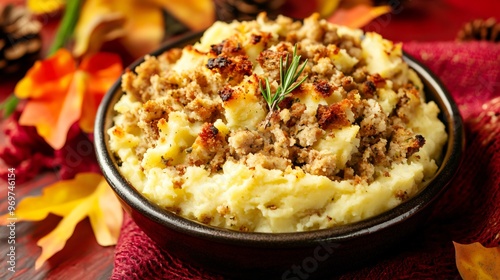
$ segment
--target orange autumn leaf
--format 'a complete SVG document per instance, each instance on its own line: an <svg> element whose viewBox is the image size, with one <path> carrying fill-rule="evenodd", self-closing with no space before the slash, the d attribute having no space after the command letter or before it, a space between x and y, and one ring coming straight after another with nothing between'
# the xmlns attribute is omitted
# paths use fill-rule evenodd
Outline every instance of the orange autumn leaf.
<svg viewBox="0 0 500 280"><path fill-rule="evenodd" d="M61 49L54 55L44 61L37 61L22 80L16 85L16 95L20 98L34 98L51 97L46 92L53 92L52 96L56 96L60 94L64 94L65 90L70 84L71 78L76 69L76 64L69 52Z"/></svg>
<svg viewBox="0 0 500 280"><path fill-rule="evenodd" d="M107 53L96 53L82 61L79 67L80 71L85 77L80 79L86 83L86 92L83 97L83 104L84 104L79 124L83 131L88 133L93 132L94 122L98 107L102 99L111 86L115 83L121 74L123 69L119 57L113 54Z"/></svg>
<svg viewBox="0 0 500 280"><path fill-rule="evenodd" d="M64 49L60 49L51 57L45 60L36 62L23 79L16 86L15 91L16 97L28 99L19 121L20 125L35 126L39 135L43 137L47 143L57 150L63 147L69 129L76 121L80 120L80 126L86 132L92 132L92 126L97 108L103 96L122 72L122 67L119 56L112 54L99 53L92 56L84 57L80 65L78 67L70 52ZM94 65L89 67L90 63Z"/></svg>
<svg viewBox="0 0 500 280"><path fill-rule="evenodd" d="M364 26L376 18L391 11L391 6L376 6L376 7L364 4L361 4L350 7L342 7L342 3L341 5L328 19L328 21L336 24L343 25L353 28L360 28Z"/></svg>
<svg viewBox="0 0 500 280"><path fill-rule="evenodd" d="M466 245L453 242L455 249L456 264L460 274L463 279L466 280L478 279L491 280L500 279L500 247L485 248L478 242Z"/></svg>
<svg viewBox="0 0 500 280"><path fill-rule="evenodd" d="M15 217L18 221L39 221L45 219L49 213L64 217L57 226L47 235L41 238L37 243L42 249L42 253L36 261L35 268L40 268L46 260L65 247L66 242L72 235L77 224L88 216L97 242L102 246L116 245L123 217L123 213L118 200L102 176L94 173L82 173L70 180L60 181L43 189L41 196L24 198L19 204L15 212ZM0 224L6 224L11 217L6 214L0 217Z"/></svg>

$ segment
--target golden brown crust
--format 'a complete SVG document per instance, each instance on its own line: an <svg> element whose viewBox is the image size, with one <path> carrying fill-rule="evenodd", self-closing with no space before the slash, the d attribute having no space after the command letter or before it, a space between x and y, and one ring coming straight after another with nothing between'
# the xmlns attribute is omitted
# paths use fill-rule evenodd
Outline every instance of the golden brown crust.
<svg viewBox="0 0 500 280"><path fill-rule="evenodd" d="M269 79L273 80L279 80L279 71L280 59L284 59L288 52L284 51L276 51L267 49L260 53L257 59L257 61L260 65L266 74Z"/></svg>
<svg viewBox="0 0 500 280"><path fill-rule="evenodd" d="M253 66L246 55L228 56L222 54L214 58L209 58L206 67L211 70L219 73L224 77L226 81L233 85L237 84L241 82L245 76L251 75Z"/></svg>
<svg viewBox="0 0 500 280"><path fill-rule="evenodd" d="M351 123L348 118L346 111L352 107L352 103L347 99L340 102L332 104L328 106L326 105L319 105L317 110L316 117L318 121L318 125L324 130L331 129L337 129L351 125Z"/></svg>
<svg viewBox="0 0 500 280"><path fill-rule="evenodd" d="M186 163L168 168L177 168L176 172L180 172L190 165L205 166L212 172L219 172L226 161L234 161L243 163L252 168L259 166L270 169L300 168L307 173L324 176L334 180L350 179L371 182L378 172L385 175L392 162L402 162L418 152L425 142L424 138L406 127L421 99L419 90L412 83L395 84L378 74L369 74L361 55L359 40L347 35L340 37L337 33L336 27L311 21L303 23L312 29L306 32L301 23L291 23L287 35L279 37L280 41L267 49L267 44L273 40L271 33L264 32L252 34L248 37L246 44L263 46L263 50L253 55L254 65L240 38L235 35L210 46L206 53L189 46L184 50L206 58L201 67L180 73L171 70L176 61L180 60L183 50L173 48L156 58L150 57L133 72L127 71L123 77L122 89L143 104L139 112L127 114L128 121L143 130L144 140L137 149L139 156L155 144L159 136L158 125L166 125L170 112L179 111L185 113L189 122L203 124L192 147L185 149ZM253 129L241 127L222 133L214 124L218 119L227 124L225 110L244 102L250 92L265 109L267 105L261 94L257 84L267 78L273 91L278 87L280 60L292 55L295 42L299 54L309 61L302 76L308 75L307 80L279 103L279 109ZM318 141L327 137L335 137L335 132L354 125L360 127L355 139L360 143L342 168L337 165L338 160L334 154L321 152L313 148ZM396 104L391 112L385 113L377 102L381 89L389 88L397 93ZM345 53L361 61L347 71L341 71L335 66L331 57L345 55ZM307 97L328 100L328 104L320 103L312 110L306 106ZM120 134L118 127L111 133Z"/></svg>
<svg viewBox="0 0 500 280"><path fill-rule="evenodd" d="M314 89L320 94L325 97L329 97L332 93L335 88L334 86L327 81L323 80L318 80L313 83Z"/></svg>
<svg viewBox="0 0 500 280"><path fill-rule="evenodd" d="M225 40L224 40L218 44L211 45L210 52L212 54L216 56L218 56L222 54L227 56L246 55L246 54L242 47L240 42L234 38L233 39L232 37Z"/></svg>
<svg viewBox="0 0 500 280"><path fill-rule="evenodd" d="M142 194L153 202L188 219L234 230L265 232L289 232L322 229L365 219L391 208L419 192L436 172L441 148L446 140L445 127L437 118L438 109L435 103L425 104L421 81L402 59L402 49L377 35L330 24L316 15L299 22L282 16L273 21L261 15L255 21L226 23L219 22L207 30L199 42L181 49L170 50L157 57L147 57L135 72L129 71L123 77L124 94L114 107L118 114L113 118L115 126L108 130L110 146L122 173ZM291 57L295 50L304 66L299 78L304 80L283 99L263 96L262 87L273 94L283 89L280 74L280 60Z"/></svg>

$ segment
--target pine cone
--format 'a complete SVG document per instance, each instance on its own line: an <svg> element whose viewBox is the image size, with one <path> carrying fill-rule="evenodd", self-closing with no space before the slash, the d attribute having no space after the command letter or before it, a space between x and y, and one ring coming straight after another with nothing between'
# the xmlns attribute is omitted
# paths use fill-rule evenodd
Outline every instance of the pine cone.
<svg viewBox="0 0 500 280"><path fill-rule="evenodd" d="M216 11L217 19L219 20L228 22L234 20L249 20L253 19L261 12L266 12L269 18L273 18L277 16L279 8L284 4L285 0L214 0Z"/></svg>
<svg viewBox="0 0 500 280"><path fill-rule="evenodd" d="M25 8L20 6L6 5L0 13L0 73L7 74L12 74L27 70L34 62L38 57L42 46L40 32L42 27L40 23L32 18L31 13Z"/></svg>
<svg viewBox="0 0 500 280"><path fill-rule="evenodd" d="M490 18L486 20L477 19L466 24L464 26L459 32L457 36L457 41L483 41L500 42L500 23L497 23L494 18Z"/></svg>

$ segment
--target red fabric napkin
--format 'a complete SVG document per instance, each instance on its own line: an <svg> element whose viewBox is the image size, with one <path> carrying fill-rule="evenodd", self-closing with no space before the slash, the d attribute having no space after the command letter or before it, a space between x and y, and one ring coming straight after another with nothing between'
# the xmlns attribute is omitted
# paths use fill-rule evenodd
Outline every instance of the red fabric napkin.
<svg viewBox="0 0 500 280"><path fill-rule="evenodd" d="M469 43L441 42L437 43L406 43L404 49L426 65L442 80L458 104L463 117L467 138L467 145L463 163L449 190L441 197L429 222L412 243L375 264L343 274L339 279L459 279L455 263L453 241L461 243L479 242L488 247L499 246L500 242L500 65L500 44L475 42ZM181 261L167 252L158 248L137 226L130 218L126 215L115 253L115 266L112 279L222 279L222 277L208 272L203 267L195 267Z"/></svg>

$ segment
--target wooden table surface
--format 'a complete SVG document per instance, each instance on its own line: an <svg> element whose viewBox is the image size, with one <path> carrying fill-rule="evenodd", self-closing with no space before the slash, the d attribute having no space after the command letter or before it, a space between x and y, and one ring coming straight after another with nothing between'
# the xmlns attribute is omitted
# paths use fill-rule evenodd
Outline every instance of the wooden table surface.
<svg viewBox="0 0 500 280"><path fill-rule="evenodd" d="M41 237L49 233L59 223L60 217L50 216L42 222L24 222L16 223L16 273L14 274L7 270L8 236L8 229L4 226L0 232L0 279L107 279L112 275L114 248L110 247L105 248L97 245L87 218L77 225L74 235L69 240L64 249L55 255L38 270L33 269L35 261L42 249L35 244ZM386 38L397 41L447 41L454 40L459 29L468 21L478 18L496 17L500 22L500 0L478 0L474 1L448 0L435 1L429 0L402 0L400 1L388 1L394 5L395 13L381 18L368 26L368 30L378 31ZM17 203L22 197L39 194L44 186L57 181L57 175L52 172L47 172L24 184L15 187ZM7 80L0 77L0 100L4 99L13 89L18 79L11 79ZM7 211L6 183L0 179L0 215ZM57 25L57 20L47 22L42 33L45 44L50 40ZM295 16L304 16L308 13L308 9L300 9L301 0L293 0L290 8ZM0 0L0 3L11 2L23 3L22 0L10 1ZM0 168L9 168L3 165L0 160Z"/></svg>

